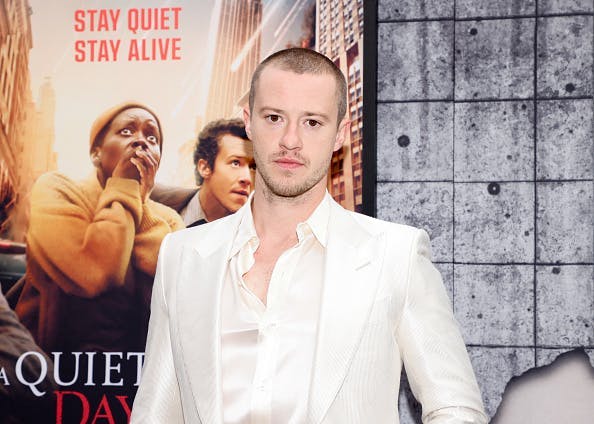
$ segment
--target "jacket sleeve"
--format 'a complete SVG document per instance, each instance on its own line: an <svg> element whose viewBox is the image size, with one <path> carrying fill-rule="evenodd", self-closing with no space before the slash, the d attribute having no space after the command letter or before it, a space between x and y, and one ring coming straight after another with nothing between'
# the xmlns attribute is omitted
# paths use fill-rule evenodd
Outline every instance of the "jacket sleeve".
<svg viewBox="0 0 594 424"><path fill-rule="evenodd" d="M29 228L27 236L27 255L34 257L44 271L65 292L83 297L93 297L114 286L123 285L125 274L129 264L135 235L135 227L140 224L142 217L142 206L138 182L130 179L109 178L95 206L89 199L87 194L68 178L56 173L50 173L40 177L33 187L31 198L31 211Z"/></svg>
<svg viewBox="0 0 594 424"><path fill-rule="evenodd" d="M138 269L151 276L155 275L159 250L161 242L168 233L184 228L185 226L180 216L173 209L149 200L142 207L142 219L134 237L134 244L132 253L133 261L133 265Z"/></svg>
<svg viewBox="0 0 594 424"><path fill-rule="evenodd" d="M159 255L156 274L152 292L151 311L145 356L140 385L134 401L130 424L153 424L168 423L175 424L184 423L179 385L176 376L171 341L169 313L164 290L166 276L165 263L165 257L167 253L167 236L163 241Z"/></svg>
<svg viewBox="0 0 594 424"><path fill-rule="evenodd" d="M419 230L412 244L409 263L406 297L400 322L396 330L396 336L400 346L402 357L412 391L422 406L423 423L440 424L452 423L487 424L487 418L484 413L480 393L468 355L439 273L431 262L430 255L429 238L425 231Z"/></svg>

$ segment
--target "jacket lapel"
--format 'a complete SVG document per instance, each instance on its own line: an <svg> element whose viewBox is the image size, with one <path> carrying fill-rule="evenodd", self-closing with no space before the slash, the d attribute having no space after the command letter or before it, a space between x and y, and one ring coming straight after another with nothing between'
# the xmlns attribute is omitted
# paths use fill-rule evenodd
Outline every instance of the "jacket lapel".
<svg viewBox="0 0 594 424"><path fill-rule="evenodd" d="M333 202L329 227L329 236L326 254L326 267L318 333L318 338L311 385L308 422L316 424L322 421L336 396L348 371L351 360L357 349L377 291L379 272L381 268L381 257L379 247L383 241L383 235L375 236L370 234L347 212Z"/></svg>
<svg viewBox="0 0 594 424"><path fill-rule="evenodd" d="M186 245L182 251L181 266L177 296L177 321L179 325L179 336L183 362L196 408L203 424L220 424L222 419L221 363L220 346L220 301L224 279L227 268L227 257L239 219L224 219L215 222L207 233L201 228L196 229L196 243Z"/></svg>

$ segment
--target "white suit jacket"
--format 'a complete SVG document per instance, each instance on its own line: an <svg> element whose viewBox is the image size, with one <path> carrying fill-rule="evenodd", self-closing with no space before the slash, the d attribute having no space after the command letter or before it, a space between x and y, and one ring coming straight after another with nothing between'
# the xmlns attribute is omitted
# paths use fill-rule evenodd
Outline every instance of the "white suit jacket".
<svg viewBox="0 0 594 424"><path fill-rule="evenodd" d="M422 405L424 422L485 423L480 393L461 337L439 274L430 261L429 240L424 231L401 225L389 223L347 211L332 200L329 225L323 293L307 420L308 424L399 423L397 403L401 370L404 363L412 390ZM144 367L131 418L132 423L176 424L181 423L222 424L220 301L229 252L243 211L205 225L169 234L162 243L152 296L151 314Z"/></svg>

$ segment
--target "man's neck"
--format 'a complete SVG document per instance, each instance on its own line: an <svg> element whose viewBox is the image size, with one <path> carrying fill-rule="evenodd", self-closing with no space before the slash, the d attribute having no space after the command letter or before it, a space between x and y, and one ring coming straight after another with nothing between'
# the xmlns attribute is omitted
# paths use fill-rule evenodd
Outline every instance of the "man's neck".
<svg viewBox="0 0 594 424"><path fill-rule="evenodd" d="M229 215L229 212L225 209L214 195L208 184L203 184L200 188L198 194L200 205L204 213L206 221L210 222Z"/></svg>
<svg viewBox="0 0 594 424"><path fill-rule="evenodd" d="M325 185L319 184L307 192L297 197L283 197L277 196L271 193L266 193L256 185L252 207L252 213L256 232L261 240L266 239L271 240L288 239L296 241L296 228L299 223L307 220L324 198L325 194Z"/></svg>
<svg viewBox="0 0 594 424"><path fill-rule="evenodd" d="M267 303L267 294L273 271L276 263L281 254L291 247L296 245L298 241L296 230L298 224L307 220L324 198L325 186L315 187L303 195L291 198L275 196L266 191L262 180L256 182L256 188L251 206L254 225L259 240L259 244L254 256L254 264L244 276L244 280L248 288L265 304Z"/></svg>

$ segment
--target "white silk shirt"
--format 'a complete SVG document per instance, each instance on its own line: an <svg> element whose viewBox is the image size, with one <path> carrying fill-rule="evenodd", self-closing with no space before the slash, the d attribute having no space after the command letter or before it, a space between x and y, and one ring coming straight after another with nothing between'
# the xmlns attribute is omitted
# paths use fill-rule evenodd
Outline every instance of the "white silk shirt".
<svg viewBox="0 0 594 424"><path fill-rule="evenodd" d="M329 215L329 200L326 196L308 219L297 226L298 243L280 256L273 270L268 290L266 305L245 285L242 276L254 265L254 254L259 245L250 208L246 208L231 250L229 263L222 294L222 326L221 339L223 410L224 424L300 423L305 421L316 341L322 289L326 240Z"/></svg>

